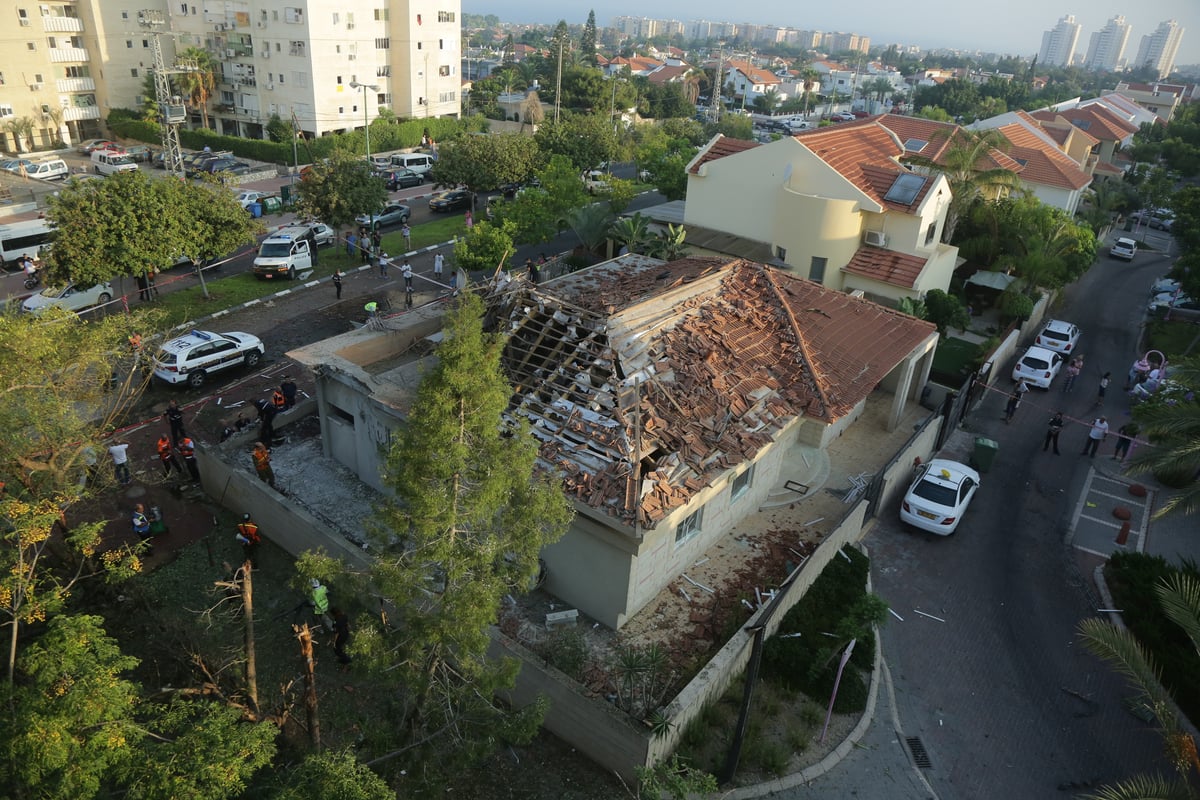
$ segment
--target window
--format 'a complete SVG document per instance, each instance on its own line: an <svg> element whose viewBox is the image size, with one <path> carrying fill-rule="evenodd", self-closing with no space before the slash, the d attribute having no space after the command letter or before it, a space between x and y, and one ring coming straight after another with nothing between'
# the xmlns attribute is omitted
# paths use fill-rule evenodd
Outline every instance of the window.
<svg viewBox="0 0 1200 800"><path fill-rule="evenodd" d="M292 24L302 24L304 21L304 9L296 7L286 7L284 10L284 16L285 22Z"/></svg>
<svg viewBox="0 0 1200 800"><path fill-rule="evenodd" d="M346 12L346 26L347 30L353 30L355 26L354 20L354 16L353 12Z"/></svg>
<svg viewBox="0 0 1200 800"><path fill-rule="evenodd" d="M339 86L343 84L343 80L342 76L339 75L335 77L336 83Z"/></svg>
<svg viewBox="0 0 1200 800"><path fill-rule="evenodd" d="M389 17L388 13L388 9L384 8L374 9L374 17L375 21L388 21Z"/></svg>
<svg viewBox="0 0 1200 800"><path fill-rule="evenodd" d="M417 49L422 51L423 47L423 43L419 41L417 43Z"/></svg>
<svg viewBox="0 0 1200 800"><path fill-rule="evenodd" d="M27 49L30 51L36 51L36 43L32 42L27 42ZM131 42L129 46L132 46Z"/></svg>
<svg viewBox="0 0 1200 800"><path fill-rule="evenodd" d="M185 16L188 15L188 3L181 3L181 14Z"/></svg>
<svg viewBox="0 0 1200 800"><path fill-rule="evenodd" d="M924 244L927 246L931 245L934 241L936 235L937 223L936 221L930 223L927 229Z"/></svg>
<svg viewBox="0 0 1200 800"><path fill-rule="evenodd" d="M281 72L278 77L278 83L281 85L285 84L285 75Z"/></svg>
<svg viewBox="0 0 1200 800"><path fill-rule="evenodd" d="M677 545L689 539L699 532L701 528L702 512L702 508L694 512L680 523L676 530L675 541Z"/></svg>
<svg viewBox="0 0 1200 800"><path fill-rule="evenodd" d="M823 283L827 264L827 258L813 256L811 262L809 276L809 280L819 283Z"/></svg>
<svg viewBox="0 0 1200 800"><path fill-rule="evenodd" d="M731 483L730 488L730 501L733 502L744 496L752 484L754 471L754 465L751 466L735 477Z"/></svg>
<svg viewBox="0 0 1200 800"><path fill-rule="evenodd" d="M135 78L139 77L139 70L136 68L131 68L130 73L131 73L131 77Z"/></svg>
<svg viewBox="0 0 1200 800"><path fill-rule="evenodd" d="M776 246L775 251L776 258L780 261L786 263L786 248Z"/></svg>
<svg viewBox="0 0 1200 800"><path fill-rule="evenodd" d="M390 66L380 66L376 68L376 77L390 77Z"/></svg>
<svg viewBox="0 0 1200 800"><path fill-rule="evenodd" d="M439 11L438 14L438 22L447 22L451 23L455 22L455 12Z"/></svg>
<svg viewBox="0 0 1200 800"><path fill-rule="evenodd" d="M83 66L69 66L65 68L65 77L72 78L83 78L90 77L90 67L85 65Z"/></svg>
<svg viewBox="0 0 1200 800"><path fill-rule="evenodd" d="M450 75L450 68L447 64L439 67L439 76L446 77Z"/></svg>
<svg viewBox="0 0 1200 800"><path fill-rule="evenodd" d="M293 72L293 81L295 85L301 88L307 88L309 84L308 81L309 77L307 72Z"/></svg>
<svg viewBox="0 0 1200 800"><path fill-rule="evenodd" d="M389 49L390 45L390 39L386 37L381 38L375 38L375 48L379 50L384 50Z"/></svg>
<svg viewBox="0 0 1200 800"><path fill-rule="evenodd" d="M142 46L145 50L150 48L149 40L147 39L143 39L142 42Z"/></svg>
<svg viewBox="0 0 1200 800"><path fill-rule="evenodd" d="M57 47L56 37L48 37L47 41L48 43L48 47L52 49Z"/></svg>
<svg viewBox="0 0 1200 800"><path fill-rule="evenodd" d="M306 43L301 40L294 40L289 43L289 54L293 56L298 56L303 57L305 54Z"/></svg>
<svg viewBox="0 0 1200 800"><path fill-rule="evenodd" d="M42 83L43 81L43 75L39 73L35 73L34 78L34 82L37 83Z"/></svg>
<svg viewBox="0 0 1200 800"><path fill-rule="evenodd" d="M379 106L389 106L391 103L391 97L389 93L381 93L377 95L377 102Z"/></svg>
<svg viewBox="0 0 1200 800"><path fill-rule="evenodd" d="M439 49L444 49L444 42L443 38L438 40L438 45Z"/></svg>
<svg viewBox="0 0 1200 800"><path fill-rule="evenodd" d="M13 106L5 104L0 104L0 118L10 116L14 116Z"/></svg>
<svg viewBox="0 0 1200 800"><path fill-rule="evenodd" d="M332 24L336 26L340 23L340 14L335 11L332 15Z"/></svg>
<svg viewBox="0 0 1200 800"><path fill-rule="evenodd" d="M449 92L443 92L439 94L439 102L442 103L452 102L456 100L456 92L451 91Z"/></svg>
<svg viewBox="0 0 1200 800"><path fill-rule="evenodd" d="M343 114L344 112L344 107L340 106L338 108L338 114Z"/></svg>

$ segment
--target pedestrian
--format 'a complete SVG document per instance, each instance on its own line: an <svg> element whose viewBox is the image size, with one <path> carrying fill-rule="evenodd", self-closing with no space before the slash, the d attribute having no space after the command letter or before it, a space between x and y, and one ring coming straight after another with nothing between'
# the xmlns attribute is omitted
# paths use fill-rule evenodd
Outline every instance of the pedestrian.
<svg viewBox="0 0 1200 800"><path fill-rule="evenodd" d="M171 435L173 442L178 442L185 434L183 413L175 400L171 400L164 415L169 423Z"/></svg>
<svg viewBox="0 0 1200 800"><path fill-rule="evenodd" d="M151 267L147 272L148 295L150 299L158 299L159 295L156 285L157 270Z"/></svg>
<svg viewBox="0 0 1200 800"><path fill-rule="evenodd" d="M285 375L281 383L280 390L284 397L285 403L284 410L290 410L295 406L298 389L295 383L289 376Z"/></svg>
<svg viewBox="0 0 1200 800"><path fill-rule="evenodd" d="M277 413L273 404L264 399L259 399L254 402L254 406L258 409L260 425L260 439L268 445L274 443L274 438L273 421Z"/></svg>
<svg viewBox="0 0 1200 800"><path fill-rule="evenodd" d="M372 252L370 240L365 233L359 237L359 244L360 260L362 264L368 264L370 261Z"/></svg>
<svg viewBox="0 0 1200 800"><path fill-rule="evenodd" d="M1072 359L1066 370L1066 376L1063 388L1063 393L1070 393L1076 380L1082 369L1080 359Z"/></svg>
<svg viewBox="0 0 1200 800"><path fill-rule="evenodd" d="M158 440L156 447L163 467L164 479L169 478L172 470L173 469L182 475L183 469L174 454L171 441L165 432Z"/></svg>
<svg viewBox="0 0 1200 800"><path fill-rule="evenodd" d="M275 483L275 479L271 465L271 459L270 452L262 441L255 443L252 453L252 457L255 469L259 479L263 482L267 484L272 488L276 488Z"/></svg>
<svg viewBox="0 0 1200 800"><path fill-rule="evenodd" d="M328 613L330 607L327 587L323 586L318 579L312 578L310 584L309 603L315 615L319 617L328 632L333 632L334 628L333 622Z"/></svg>
<svg viewBox="0 0 1200 800"><path fill-rule="evenodd" d="M540 252L539 257L537 261L537 266L544 266L547 262L547 257L544 252Z"/></svg>
<svg viewBox="0 0 1200 800"><path fill-rule="evenodd" d="M153 555L153 547L150 541L150 521L146 515L143 504L135 504L131 517L131 524L133 532L139 540L145 543L147 555Z"/></svg>
<svg viewBox="0 0 1200 800"><path fill-rule="evenodd" d="M378 306L377 302L372 300L364 305L364 309L366 312L369 320L374 319L377 315Z"/></svg>
<svg viewBox="0 0 1200 800"><path fill-rule="evenodd" d="M243 547L244 561L249 561L252 567L257 568L256 555L261 538L258 526L253 522L250 513L245 513L236 527L235 540Z"/></svg>
<svg viewBox="0 0 1200 800"><path fill-rule="evenodd" d="M1062 411L1056 411L1049 422L1044 442L1043 453L1053 445L1053 454L1060 455L1058 444L1059 440L1059 436L1065 425Z"/></svg>
<svg viewBox="0 0 1200 800"><path fill-rule="evenodd" d="M405 303L406 309L411 309L414 303L413 290L410 285L409 287L406 287L405 296Z"/></svg>
<svg viewBox="0 0 1200 800"><path fill-rule="evenodd" d="M390 256L385 252L381 252L378 261L379 270L381 278L388 278L388 268L390 265Z"/></svg>
<svg viewBox="0 0 1200 800"><path fill-rule="evenodd" d="M1025 378L1021 378L1016 385L1015 390L1022 398L1031 390Z"/></svg>
<svg viewBox="0 0 1200 800"><path fill-rule="evenodd" d="M537 265L531 258L527 258L525 264L530 282L535 285L539 284L540 276L540 271Z"/></svg>
<svg viewBox="0 0 1200 800"><path fill-rule="evenodd" d="M435 254L433 262L433 275L435 280L440 282L442 279L444 263L444 257L440 252Z"/></svg>
<svg viewBox="0 0 1200 800"><path fill-rule="evenodd" d="M465 227L469 232L473 227L473 218L471 210L467 210L464 219Z"/></svg>
<svg viewBox="0 0 1200 800"><path fill-rule="evenodd" d="M138 300L145 302L150 299L147 278L144 273L140 273L135 276L135 282L138 288Z"/></svg>
<svg viewBox="0 0 1200 800"><path fill-rule="evenodd" d="M450 282L450 287L452 291L452 296L458 296L458 270L456 269L451 271Z"/></svg>
<svg viewBox="0 0 1200 800"><path fill-rule="evenodd" d="M1124 461L1127 455L1133 440L1139 432L1139 426L1134 422L1130 422L1121 426L1118 430L1118 437L1113 457L1114 460Z"/></svg>
<svg viewBox="0 0 1200 800"><path fill-rule="evenodd" d="M400 231L404 241L406 251L411 251L411 230L407 222L404 222Z"/></svg>
<svg viewBox="0 0 1200 800"><path fill-rule="evenodd" d="M345 240L345 249L347 257L353 257L358 245L358 237L352 230L347 236Z"/></svg>
<svg viewBox="0 0 1200 800"><path fill-rule="evenodd" d="M200 475L198 467L198 463L195 456L195 447L193 442L190 437L184 436L177 444L177 448L190 474L194 484L198 486L200 483Z"/></svg>
<svg viewBox="0 0 1200 800"><path fill-rule="evenodd" d="M405 284L406 291L411 293L413 286L413 270L408 257L406 255L401 266L401 271Z"/></svg>
<svg viewBox="0 0 1200 800"><path fill-rule="evenodd" d="M329 610L333 620L334 639L333 643L334 652L340 664L351 664L352 658L344 651L350 641L351 633L350 621L346 613L338 607L334 607Z"/></svg>
<svg viewBox="0 0 1200 800"><path fill-rule="evenodd" d="M287 399L281 389L274 389L271 396L271 401L277 413L285 411L287 407Z"/></svg>
<svg viewBox="0 0 1200 800"><path fill-rule="evenodd" d="M1109 384L1111 376L1111 372L1105 372L1100 381L1098 387L1098 393L1095 405L1097 407L1102 405L1104 401L1107 388Z"/></svg>
<svg viewBox="0 0 1200 800"><path fill-rule="evenodd" d="M342 273L336 269L332 277L332 281L336 291L336 299L340 301L342 294Z"/></svg>
<svg viewBox="0 0 1200 800"><path fill-rule="evenodd" d="M128 452L129 444L122 441L118 441L108 447L108 450L113 462L115 477L121 485L127 485L132 482L128 463Z"/></svg>
<svg viewBox="0 0 1200 800"><path fill-rule="evenodd" d="M1126 391L1130 391L1137 385L1145 381L1147 377L1150 365L1145 359L1137 358L1133 363L1128 373L1125 388Z"/></svg>
<svg viewBox="0 0 1200 800"><path fill-rule="evenodd" d="M1080 455L1087 454L1090 458L1095 456L1099 445L1107 436L1109 430L1109 426L1105 417L1102 416L1093 421L1083 450Z"/></svg>
<svg viewBox="0 0 1200 800"><path fill-rule="evenodd" d="M1021 400L1021 394L1014 390L1008 399L1005 410L1004 419L1006 424L1010 423L1016 411L1019 407Z"/></svg>

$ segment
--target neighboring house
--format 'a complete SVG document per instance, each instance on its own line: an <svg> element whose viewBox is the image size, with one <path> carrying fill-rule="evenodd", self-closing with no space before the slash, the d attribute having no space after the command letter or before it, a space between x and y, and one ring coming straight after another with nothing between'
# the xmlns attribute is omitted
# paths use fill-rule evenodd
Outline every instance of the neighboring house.
<svg viewBox="0 0 1200 800"><path fill-rule="evenodd" d="M558 475L578 514L563 539L544 550L550 592L609 627L619 628L707 549L756 509L780 479L785 453L795 446L822 448L862 414L868 401L889 403L892 430L926 383L937 338L934 325L744 259L690 258L668 263L632 254L537 285L505 274L486 291L489 321L506 336L501 362L515 391L507 414L529 422L539 442L541 464ZM429 354L439 332L434 318L415 313L397 319L404 331L356 331L289 354L314 369L324 451L377 487L383 447L404 420L423 366L412 354Z"/></svg>
<svg viewBox="0 0 1200 800"><path fill-rule="evenodd" d="M1094 166L1093 151L1097 143L1096 139L1080 130L1087 138L1061 128L1052 131L1041 125L1039 121L1025 111L1014 111L976 122L968 127L973 130L995 130L1010 143L1005 153L1023 166L1018 175L1023 187L1045 204L1059 208L1072 215L1076 212L1084 191L1093 182L1088 166ZM1083 162L1075 160L1066 150L1067 146L1084 158Z"/></svg>
<svg viewBox="0 0 1200 800"><path fill-rule="evenodd" d="M1188 89L1186 85L1163 83L1130 83L1122 81L1117 83L1115 91L1153 113L1164 122L1170 122L1179 106L1183 101Z"/></svg>
<svg viewBox="0 0 1200 800"><path fill-rule="evenodd" d="M625 74L625 69L633 76L648 76L656 70L664 66L664 62L655 58L636 56L630 57L616 57L610 60L604 67L604 71L608 76Z"/></svg>
<svg viewBox="0 0 1200 800"><path fill-rule="evenodd" d="M1116 168L1118 151L1132 142L1133 135L1137 132L1138 128L1102 105L1097 104L1084 107L1049 109L1032 112L1031 116L1045 127L1069 124L1087 133L1096 140L1095 154L1097 158L1096 174L1112 174L1104 166L1114 167L1119 175L1120 169Z"/></svg>
<svg viewBox="0 0 1200 800"><path fill-rule="evenodd" d="M1144 124L1151 124L1166 125L1165 120L1122 94L1114 92L1104 92L1100 97L1076 102L1076 106L1082 108L1098 105L1102 106L1139 129Z"/></svg>
<svg viewBox="0 0 1200 800"><path fill-rule="evenodd" d="M917 174L900 162L906 151L898 137L873 118L814 130L761 145L715 137L688 166L688 189L683 221L689 228L688 243L694 243L691 226L739 236L724 252L746 255L755 244L773 254L775 261L834 291L861 290L870 298L893 306L902 297L920 298L931 289L947 290L957 261L957 249L940 241L951 196L945 176Z"/></svg>
<svg viewBox="0 0 1200 800"><path fill-rule="evenodd" d="M756 97L760 96L771 90L780 91L781 80L778 76L766 69L758 68L747 62L737 61L726 61L725 86L732 85L734 96L744 101L745 106L751 105ZM781 94L781 99L787 99Z"/></svg>

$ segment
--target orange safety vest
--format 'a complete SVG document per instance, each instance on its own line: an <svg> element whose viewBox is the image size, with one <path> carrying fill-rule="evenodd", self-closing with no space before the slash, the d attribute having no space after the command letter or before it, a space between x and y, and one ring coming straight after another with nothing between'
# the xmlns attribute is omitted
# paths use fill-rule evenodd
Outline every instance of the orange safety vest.
<svg viewBox="0 0 1200 800"><path fill-rule="evenodd" d="M284 410L286 403L286 397L278 390L273 392L272 401L277 410Z"/></svg>
<svg viewBox="0 0 1200 800"><path fill-rule="evenodd" d="M254 450L252 454L254 461L256 470L261 472L269 468L270 462L270 453L265 449L260 450Z"/></svg>
<svg viewBox="0 0 1200 800"><path fill-rule="evenodd" d="M194 456L194 445L190 437L184 437L179 443L178 448L181 455L186 459Z"/></svg>
<svg viewBox="0 0 1200 800"><path fill-rule="evenodd" d="M161 459L165 461L171 457L171 442L165 435L157 441L157 450Z"/></svg>
<svg viewBox="0 0 1200 800"><path fill-rule="evenodd" d="M258 544L260 541L260 536L258 532L258 526L252 522L244 522L237 525L238 532L253 544Z"/></svg>

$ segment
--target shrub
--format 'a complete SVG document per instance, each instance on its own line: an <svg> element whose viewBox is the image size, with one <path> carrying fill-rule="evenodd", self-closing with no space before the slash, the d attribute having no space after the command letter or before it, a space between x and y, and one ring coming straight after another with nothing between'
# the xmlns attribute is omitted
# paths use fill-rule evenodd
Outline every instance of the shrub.
<svg viewBox="0 0 1200 800"><path fill-rule="evenodd" d="M588 651L583 633L575 628L559 628L541 646L541 653L548 663L573 679L578 680L582 677L583 668L586 662Z"/></svg>

